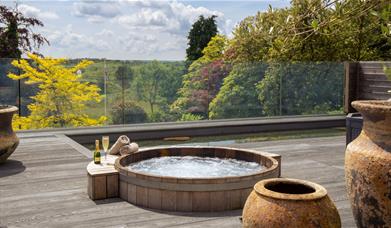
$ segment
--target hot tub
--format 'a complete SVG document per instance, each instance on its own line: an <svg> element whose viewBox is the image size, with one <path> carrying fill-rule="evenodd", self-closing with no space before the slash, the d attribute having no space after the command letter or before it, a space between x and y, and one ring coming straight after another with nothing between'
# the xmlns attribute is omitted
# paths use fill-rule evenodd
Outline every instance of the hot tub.
<svg viewBox="0 0 391 228"><path fill-rule="evenodd" d="M120 198L129 202L135 205L152 209L171 211L196 212L202 212L219 211L239 209L243 208L245 201L252 190L255 183L263 179L279 177L279 164L277 160L269 156L262 155L257 151L218 147L159 147L161 148L146 149L134 154L123 156L116 160L115 167L119 172L119 178ZM258 171L246 175L197 178L192 178L156 175L148 173L134 170L127 168L130 164L161 156L187 156L227 158L250 162L255 162L260 164L264 167Z"/></svg>

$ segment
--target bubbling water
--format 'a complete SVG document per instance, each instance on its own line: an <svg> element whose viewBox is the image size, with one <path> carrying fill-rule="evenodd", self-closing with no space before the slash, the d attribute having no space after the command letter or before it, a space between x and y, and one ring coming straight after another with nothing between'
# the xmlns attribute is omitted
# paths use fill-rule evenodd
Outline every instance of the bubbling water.
<svg viewBox="0 0 391 228"><path fill-rule="evenodd" d="M265 168L263 166L255 162L250 162L227 158L195 157L197 156L167 156L165 157L159 157L153 158L130 164L128 167L129 170L147 173L155 175L164 176L191 178L220 177L246 175L253 174Z"/></svg>

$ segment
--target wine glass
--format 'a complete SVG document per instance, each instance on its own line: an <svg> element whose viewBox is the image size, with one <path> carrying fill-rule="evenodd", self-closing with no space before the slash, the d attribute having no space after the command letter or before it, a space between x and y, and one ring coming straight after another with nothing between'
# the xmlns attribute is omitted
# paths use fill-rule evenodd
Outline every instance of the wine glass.
<svg viewBox="0 0 391 228"><path fill-rule="evenodd" d="M102 139L102 144L105 155L105 159L107 162L107 153L109 145L109 136L103 136Z"/></svg>

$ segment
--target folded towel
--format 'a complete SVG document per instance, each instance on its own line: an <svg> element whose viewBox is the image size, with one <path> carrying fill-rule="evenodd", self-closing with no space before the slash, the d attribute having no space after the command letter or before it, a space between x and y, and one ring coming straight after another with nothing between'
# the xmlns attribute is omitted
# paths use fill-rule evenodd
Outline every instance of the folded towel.
<svg viewBox="0 0 391 228"><path fill-rule="evenodd" d="M138 151L139 147L137 143L131 143L131 144L123 146L120 149L120 154L123 155L130 154L134 153Z"/></svg>
<svg viewBox="0 0 391 228"><path fill-rule="evenodd" d="M130 139L125 135L121 135L123 136L120 136L110 149L109 152L109 154L113 155L117 155L120 151L120 148L124 146L129 144L130 143Z"/></svg>

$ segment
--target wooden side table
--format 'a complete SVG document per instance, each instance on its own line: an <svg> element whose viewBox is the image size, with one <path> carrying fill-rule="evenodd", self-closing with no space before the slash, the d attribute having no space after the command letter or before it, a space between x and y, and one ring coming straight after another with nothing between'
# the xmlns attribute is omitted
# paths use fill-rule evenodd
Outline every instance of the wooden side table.
<svg viewBox="0 0 391 228"><path fill-rule="evenodd" d="M118 171L114 167L114 163L118 156L111 155L107 155L107 161L102 156L102 164L97 165L92 161L88 164L87 168L88 184L88 193L89 197L93 200L98 200L110 198L117 197L119 196L118 179Z"/></svg>

